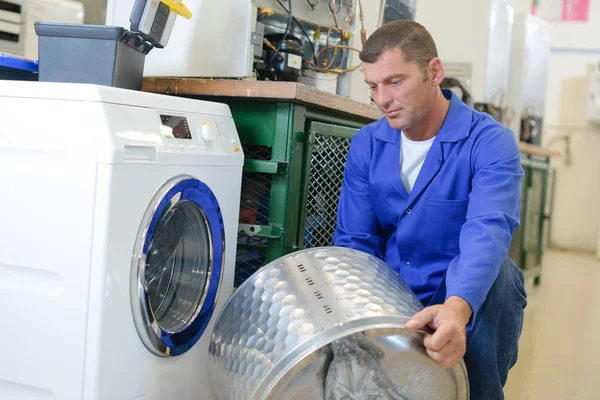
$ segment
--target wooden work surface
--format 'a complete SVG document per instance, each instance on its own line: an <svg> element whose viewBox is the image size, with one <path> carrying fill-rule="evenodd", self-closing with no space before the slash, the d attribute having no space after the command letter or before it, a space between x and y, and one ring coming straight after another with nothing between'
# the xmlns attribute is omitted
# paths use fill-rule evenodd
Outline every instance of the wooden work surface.
<svg viewBox="0 0 600 400"><path fill-rule="evenodd" d="M377 107L352 100L342 96L322 91L300 83L292 82L278 82L247 80L222 79L182 78L156 78L150 77L143 80L142 91L164 94L179 95L247 98L288 101L307 105L324 110L328 110L372 120L380 119L382 115ZM545 157L559 157L560 153L547 150L521 141L519 146L522 153Z"/></svg>
<svg viewBox="0 0 600 400"><path fill-rule="evenodd" d="M276 82L249 80L218 79L182 78L144 78L142 90L144 91L165 94L225 97L250 98L268 100L279 100L295 102L324 110L328 110L359 117L370 120L377 120L383 116L377 107L352 100L342 96L319 90L306 85L294 82Z"/></svg>
<svg viewBox="0 0 600 400"><path fill-rule="evenodd" d="M519 142L519 146L522 153L529 154L536 156L547 157L560 157L561 155L560 153L542 148L538 146L523 142Z"/></svg>

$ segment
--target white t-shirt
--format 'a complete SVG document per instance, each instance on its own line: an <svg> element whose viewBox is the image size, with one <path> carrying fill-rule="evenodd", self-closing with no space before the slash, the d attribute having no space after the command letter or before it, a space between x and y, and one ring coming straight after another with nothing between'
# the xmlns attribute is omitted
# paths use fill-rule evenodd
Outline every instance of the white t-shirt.
<svg viewBox="0 0 600 400"><path fill-rule="evenodd" d="M412 190L422 167L428 152L432 145L436 137L423 141L413 141L407 138L403 132L401 132L401 136L402 140L401 144L400 167L401 179L408 193L410 193Z"/></svg>

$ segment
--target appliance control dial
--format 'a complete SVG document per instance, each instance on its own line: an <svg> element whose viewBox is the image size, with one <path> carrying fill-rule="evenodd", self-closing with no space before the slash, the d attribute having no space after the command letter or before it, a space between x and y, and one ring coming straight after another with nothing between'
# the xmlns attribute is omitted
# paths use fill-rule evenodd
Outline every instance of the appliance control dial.
<svg viewBox="0 0 600 400"><path fill-rule="evenodd" d="M215 140L217 135L211 123L207 122L203 122L197 131L197 136L200 140L202 142L208 144L212 144Z"/></svg>

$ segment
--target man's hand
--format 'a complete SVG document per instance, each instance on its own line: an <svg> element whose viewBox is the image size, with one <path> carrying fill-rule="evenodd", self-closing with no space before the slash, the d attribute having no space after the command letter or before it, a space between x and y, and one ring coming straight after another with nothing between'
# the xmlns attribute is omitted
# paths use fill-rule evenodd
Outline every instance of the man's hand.
<svg viewBox="0 0 600 400"><path fill-rule="evenodd" d="M444 368L451 368L457 364L466 352L466 327L471 317L472 311L468 303L460 297L452 296L442 305L437 305L428 307L413 316L411 320L407 323L407 328L412 329L420 329L427 325L436 331L434 334L426 334L424 342L427 352L431 358Z"/></svg>

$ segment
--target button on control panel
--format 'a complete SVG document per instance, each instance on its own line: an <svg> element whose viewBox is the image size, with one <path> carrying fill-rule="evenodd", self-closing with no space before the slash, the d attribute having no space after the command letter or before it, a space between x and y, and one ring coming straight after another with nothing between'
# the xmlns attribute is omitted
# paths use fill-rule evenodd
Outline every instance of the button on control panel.
<svg viewBox="0 0 600 400"><path fill-rule="evenodd" d="M238 154L243 155L243 149L238 137L236 128L232 118L211 117L210 115L194 114L174 116L162 114L160 115L161 125L161 133L169 149L195 153L215 153Z"/></svg>
<svg viewBox="0 0 600 400"><path fill-rule="evenodd" d="M242 146L239 140L236 129L235 125L232 119L218 120L217 122L223 145L224 151L228 153L237 153L242 154Z"/></svg>

